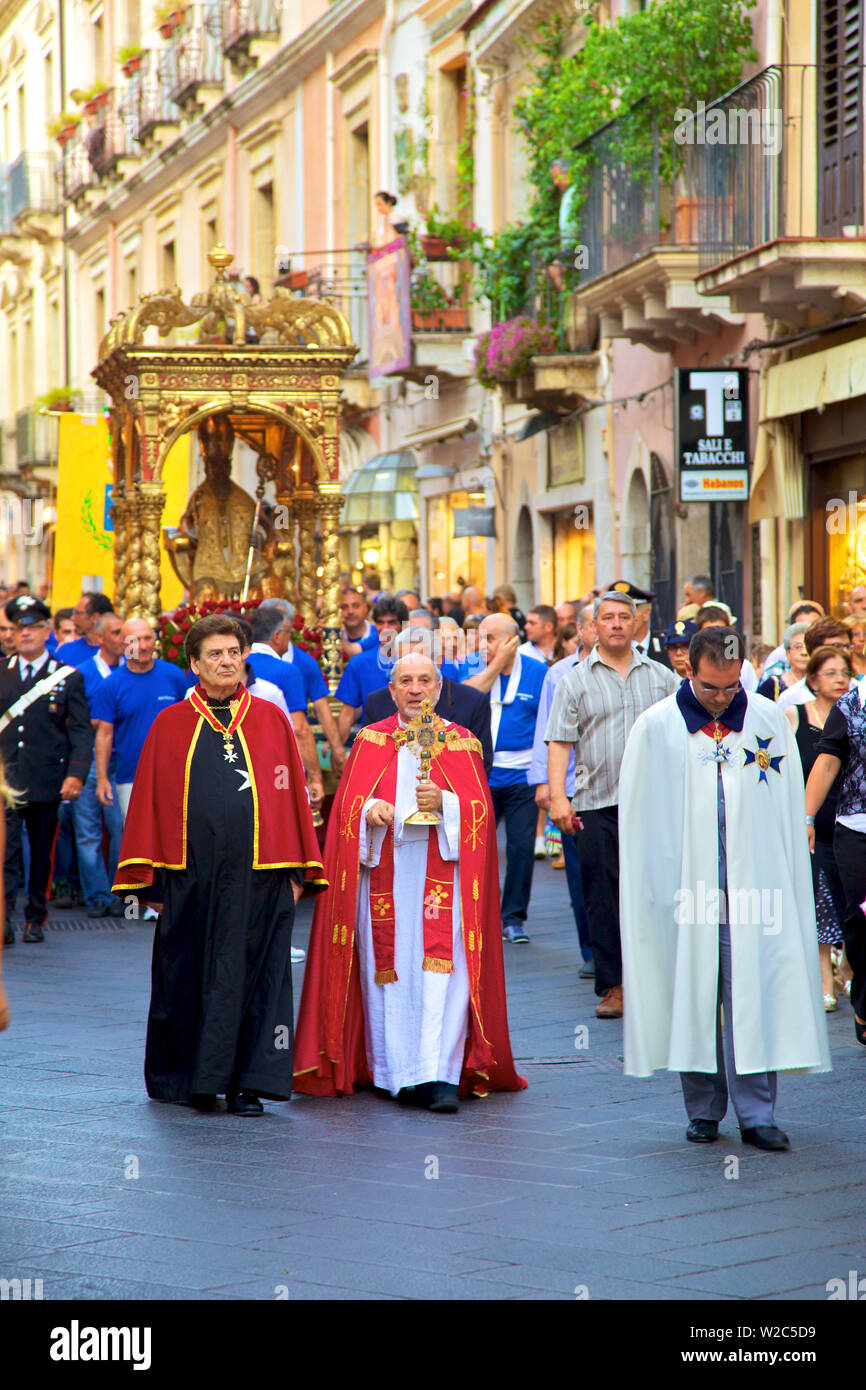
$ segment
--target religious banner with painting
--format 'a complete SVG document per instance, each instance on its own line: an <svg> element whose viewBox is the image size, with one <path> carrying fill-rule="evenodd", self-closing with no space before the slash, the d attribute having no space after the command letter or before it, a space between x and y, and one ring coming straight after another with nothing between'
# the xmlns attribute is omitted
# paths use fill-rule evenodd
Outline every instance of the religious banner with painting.
<svg viewBox="0 0 866 1390"><path fill-rule="evenodd" d="M400 237L382 247L372 249L367 256L368 338L368 375L372 379L406 369L411 363L411 321L408 247L405 238Z"/></svg>

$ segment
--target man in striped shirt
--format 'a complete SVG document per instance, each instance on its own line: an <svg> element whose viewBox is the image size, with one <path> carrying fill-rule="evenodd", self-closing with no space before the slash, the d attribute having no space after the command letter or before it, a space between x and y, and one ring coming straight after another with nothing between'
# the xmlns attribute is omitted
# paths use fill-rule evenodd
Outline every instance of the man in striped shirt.
<svg viewBox="0 0 866 1390"><path fill-rule="evenodd" d="M619 902L618 791L619 771L628 735L639 714L677 689L679 680L672 671L636 651L632 644L637 625L635 601L626 593L611 591L597 598L592 609L598 637L593 652L558 681L545 737L548 753L551 818L564 834L575 834L575 812L582 823L577 842L596 971L596 994L601 997L595 1013L600 1018L619 1018L623 1013ZM564 782L572 749L577 773L575 794L569 803Z"/></svg>

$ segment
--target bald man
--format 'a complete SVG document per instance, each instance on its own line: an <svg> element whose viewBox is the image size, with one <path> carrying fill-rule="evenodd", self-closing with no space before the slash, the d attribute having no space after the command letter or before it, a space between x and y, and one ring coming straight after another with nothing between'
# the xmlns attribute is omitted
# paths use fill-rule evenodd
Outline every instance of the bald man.
<svg viewBox="0 0 866 1390"><path fill-rule="evenodd" d="M469 586L462 591L460 603L464 617L482 615L486 612L484 596L479 589Z"/></svg>
<svg viewBox="0 0 866 1390"><path fill-rule="evenodd" d="M506 870L502 893L502 932L504 941L525 945L530 939L525 926L532 883L537 813L534 791L526 776L531 762L537 714L547 665L518 651L519 630L515 621L505 614L486 616L479 628L479 650L486 667L464 683L489 694L491 706L491 730L494 753L489 782L496 820L506 819Z"/></svg>
<svg viewBox="0 0 866 1390"><path fill-rule="evenodd" d="M421 777L412 721L421 717L424 701L435 707L442 679L436 665L420 651L398 658L389 677L395 711L389 718L359 731L338 791L327 837L324 874L329 886L315 912L295 1045L295 1089L317 1095L352 1094L356 1085L371 1083L404 1103L444 1114L458 1110L458 1096L525 1086L514 1070L508 1037L501 949L494 933L498 914L495 835L488 830L491 814L478 742L463 728L433 714L423 730L432 749L429 779ZM435 824L413 822L416 810L435 815Z"/></svg>
<svg viewBox="0 0 866 1390"><path fill-rule="evenodd" d="M117 668L104 682L95 695L91 711L96 727L95 756L98 801L104 806L112 806L113 794L108 772L112 749L116 752L116 789L122 813L126 816L135 772L146 737L157 714L168 705L184 698L187 684L186 676L180 667L154 656L156 637L153 629L144 619L129 619L123 625L125 664Z"/></svg>

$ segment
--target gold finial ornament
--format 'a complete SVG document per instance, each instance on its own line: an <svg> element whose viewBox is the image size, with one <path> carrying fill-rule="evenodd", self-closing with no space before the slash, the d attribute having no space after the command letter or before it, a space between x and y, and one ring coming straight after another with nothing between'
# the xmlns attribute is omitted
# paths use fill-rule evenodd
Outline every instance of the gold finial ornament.
<svg viewBox="0 0 866 1390"><path fill-rule="evenodd" d="M228 250L222 243L219 243L209 252L207 258L209 263L217 272L217 278L222 281L225 277L225 271L230 267L234 260L234 254Z"/></svg>
<svg viewBox="0 0 866 1390"><path fill-rule="evenodd" d="M426 699L422 702L417 714L407 722L406 730L410 749L419 760L420 768L419 777L422 785L431 783L430 766L437 737L434 722L433 700ZM414 825L437 825L442 823L442 818L437 812L416 810L406 818L405 824Z"/></svg>

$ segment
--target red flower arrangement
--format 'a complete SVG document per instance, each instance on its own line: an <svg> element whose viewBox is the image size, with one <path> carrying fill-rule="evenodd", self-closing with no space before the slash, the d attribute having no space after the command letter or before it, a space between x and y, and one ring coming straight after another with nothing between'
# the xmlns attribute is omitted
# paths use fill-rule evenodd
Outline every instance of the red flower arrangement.
<svg viewBox="0 0 866 1390"><path fill-rule="evenodd" d="M259 606L261 599L239 600L225 600L180 605L173 613L162 615L160 619L160 645L162 658L185 670L189 667L184 650L184 638L196 620L214 613L238 613L243 616ZM320 661L322 653L322 635L320 631L308 628L298 613L294 618L291 627L291 635L293 643L310 654L316 661Z"/></svg>

